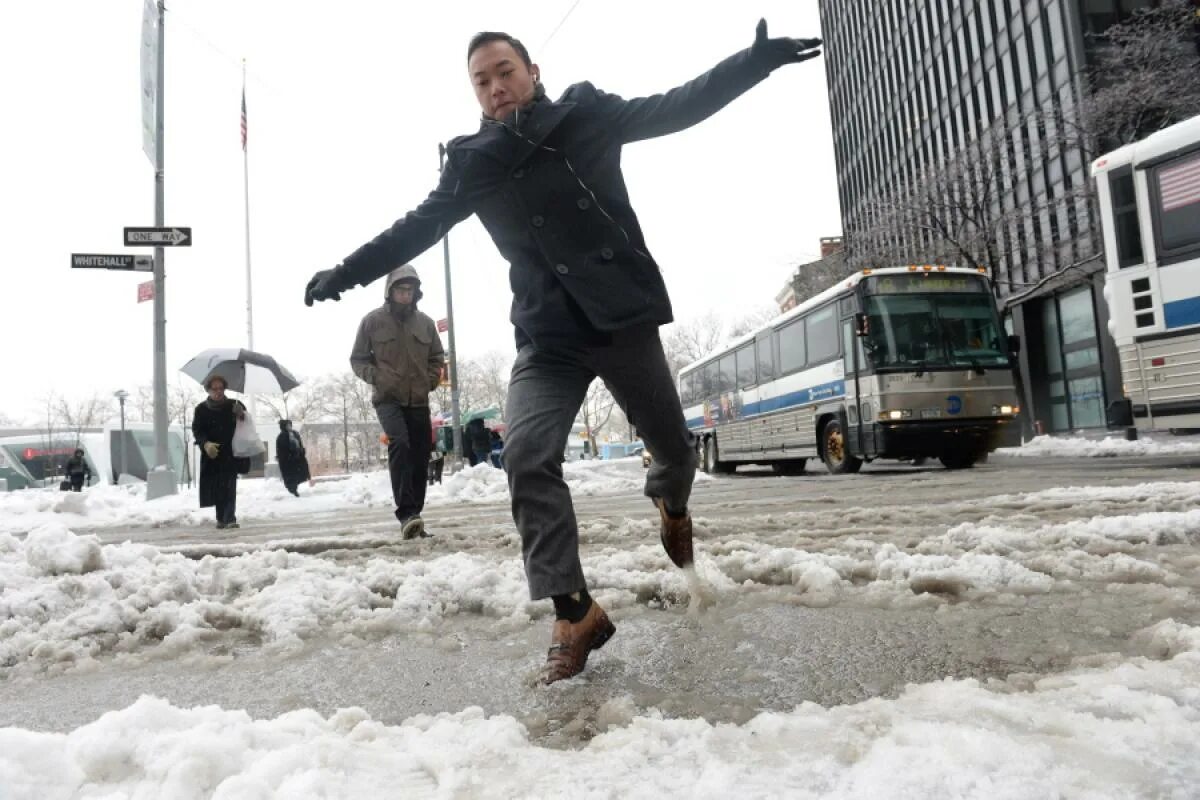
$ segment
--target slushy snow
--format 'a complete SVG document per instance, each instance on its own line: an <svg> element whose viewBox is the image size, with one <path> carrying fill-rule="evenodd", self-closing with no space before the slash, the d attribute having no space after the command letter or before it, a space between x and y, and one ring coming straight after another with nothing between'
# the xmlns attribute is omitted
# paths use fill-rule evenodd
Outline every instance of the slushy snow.
<svg viewBox="0 0 1200 800"><path fill-rule="evenodd" d="M422 797L454 798L663 797L952 797L959 798L1102 797L1193 797L1200 782L1200 629L1165 620L1137 635L1147 654L1046 677L1014 677L1004 681L950 680L908 687L899 697L828 708L806 703L789 712L763 712L743 725L711 724L701 719L671 719L614 698L599 713L607 729L578 750L553 750L534 745L522 724L507 714L488 717L477 707L383 725L356 708L342 709L327 717L306 709L263 720L214 706L183 709L149 696L64 735L0 728L0 785L13 800L119 797L171 798Z"/></svg>

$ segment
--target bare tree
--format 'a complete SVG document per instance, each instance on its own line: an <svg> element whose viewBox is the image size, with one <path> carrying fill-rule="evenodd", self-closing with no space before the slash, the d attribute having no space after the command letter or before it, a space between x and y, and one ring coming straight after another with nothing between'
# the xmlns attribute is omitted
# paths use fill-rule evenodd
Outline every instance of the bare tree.
<svg viewBox="0 0 1200 800"><path fill-rule="evenodd" d="M139 385L134 389L126 403L127 421L149 423L153 422L154 402L153 386L147 385ZM174 415L170 415L173 420Z"/></svg>
<svg viewBox="0 0 1200 800"><path fill-rule="evenodd" d="M98 424L103 420L107 408L107 400L96 393L80 400L72 401L60 396L57 400L56 415L64 430L73 440L73 446L78 447L82 437L83 430Z"/></svg>
<svg viewBox="0 0 1200 800"><path fill-rule="evenodd" d="M598 454L596 438L608 424L612 416L616 403L604 382L597 378L590 385L579 413L576 419L585 426L585 433L593 456Z"/></svg>
<svg viewBox="0 0 1200 800"><path fill-rule="evenodd" d="M1085 146L1107 149L1141 139L1158 130L1200 113L1200 53L1197 46L1196 31L1200 10L1191 0L1165 0L1155 6L1142 9L1093 38L1094 58L1087 75L1092 91L1080 104L1079 121L1083 129ZM1088 150L1090 157L1099 154Z"/></svg>
<svg viewBox="0 0 1200 800"><path fill-rule="evenodd" d="M343 462L347 472L356 466L360 469L368 469L378 466L380 447L379 435L381 431L377 428L377 420L371 400L373 388L350 371L329 377L330 406L329 411L342 425Z"/></svg>
<svg viewBox="0 0 1200 800"><path fill-rule="evenodd" d="M858 268L847 259L843 251L838 251L819 260L797 265L791 279L793 292L798 302L802 302L831 287L840 280L853 274Z"/></svg>
<svg viewBox="0 0 1200 800"><path fill-rule="evenodd" d="M668 364L673 377L677 377L680 369L684 366L710 354L728 339L725 323L716 312L710 311L701 316L685 322L675 322L664 330L663 344Z"/></svg>
<svg viewBox="0 0 1200 800"><path fill-rule="evenodd" d="M779 314L778 308L773 304L767 304L754 309L731 321L728 327L728 339L734 339L758 330Z"/></svg>

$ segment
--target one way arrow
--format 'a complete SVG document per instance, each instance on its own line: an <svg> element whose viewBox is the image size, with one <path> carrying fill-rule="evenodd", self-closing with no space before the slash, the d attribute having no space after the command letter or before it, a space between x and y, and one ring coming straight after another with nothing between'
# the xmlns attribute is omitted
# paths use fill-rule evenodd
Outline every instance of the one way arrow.
<svg viewBox="0 0 1200 800"><path fill-rule="evenodd" d="M192 231L190 227L157 228L153 227L124 227L124 242L126 246L191 246Z"/></svg>

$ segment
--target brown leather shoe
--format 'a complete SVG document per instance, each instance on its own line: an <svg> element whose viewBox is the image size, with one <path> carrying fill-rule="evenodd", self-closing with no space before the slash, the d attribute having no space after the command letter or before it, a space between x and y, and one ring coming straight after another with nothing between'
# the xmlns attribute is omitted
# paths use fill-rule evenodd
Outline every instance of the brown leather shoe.
<svg viewBox="0 0 1200 800"><path fill-rule="evenodd" d="M660 539L669 558L675 565L681 568L693 563L693 530L690 512L681 517L673 517L669 516L665 507L665 502L660 498L656 498L654 502L660 513L661 522Z"/></svg>
<svg viewBox="0 0 1200 800"><path fill-rule="evenodd" d="M541 682L546 685L578 675L584 668L590 652L603 646L615 632L615 627L599 604L594 601L585 616L580 622L574 624L562 619L556 620L552 632L552 642L541 677Z"/></svg>

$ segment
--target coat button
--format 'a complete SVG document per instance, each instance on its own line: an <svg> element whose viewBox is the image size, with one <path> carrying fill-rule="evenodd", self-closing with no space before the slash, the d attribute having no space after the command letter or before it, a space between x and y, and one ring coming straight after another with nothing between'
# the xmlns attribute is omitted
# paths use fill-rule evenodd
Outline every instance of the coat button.
<svg viewBox="0 0 1200 800"><path fill-rule="evenodd" d="M614 256L614 252L610 247L605 247L600 250L601 258L606 261L612 260Z"/></svg>
<svg viewBox="0 0 1200 800"><path fill-rule="evenodd" d="M543 216L539 215L534 215L531 219L531 223L534 227L539 228L543 227L545 220Z"/></svg>
<svg viewBox="0 0 1200 800"><path fill-rule="evenodd" d="M555 266L555 270L560 274L565 275L569 273L569 269L567 265L562 263L560 263Z"/></svg>
<svg viewBox="0 0 1200 800"><path fill-rule="evenodd" d="M587 197L577 199L577 207L581 210L586 210L590 208L591 202Z"/></svg>
<svg viewBox="0 0 1200 800"><path fill-rule="evenodd" d="M512 174L513 177L517 179L524 177L525 173L524 168L517 168Z"/></svg>

